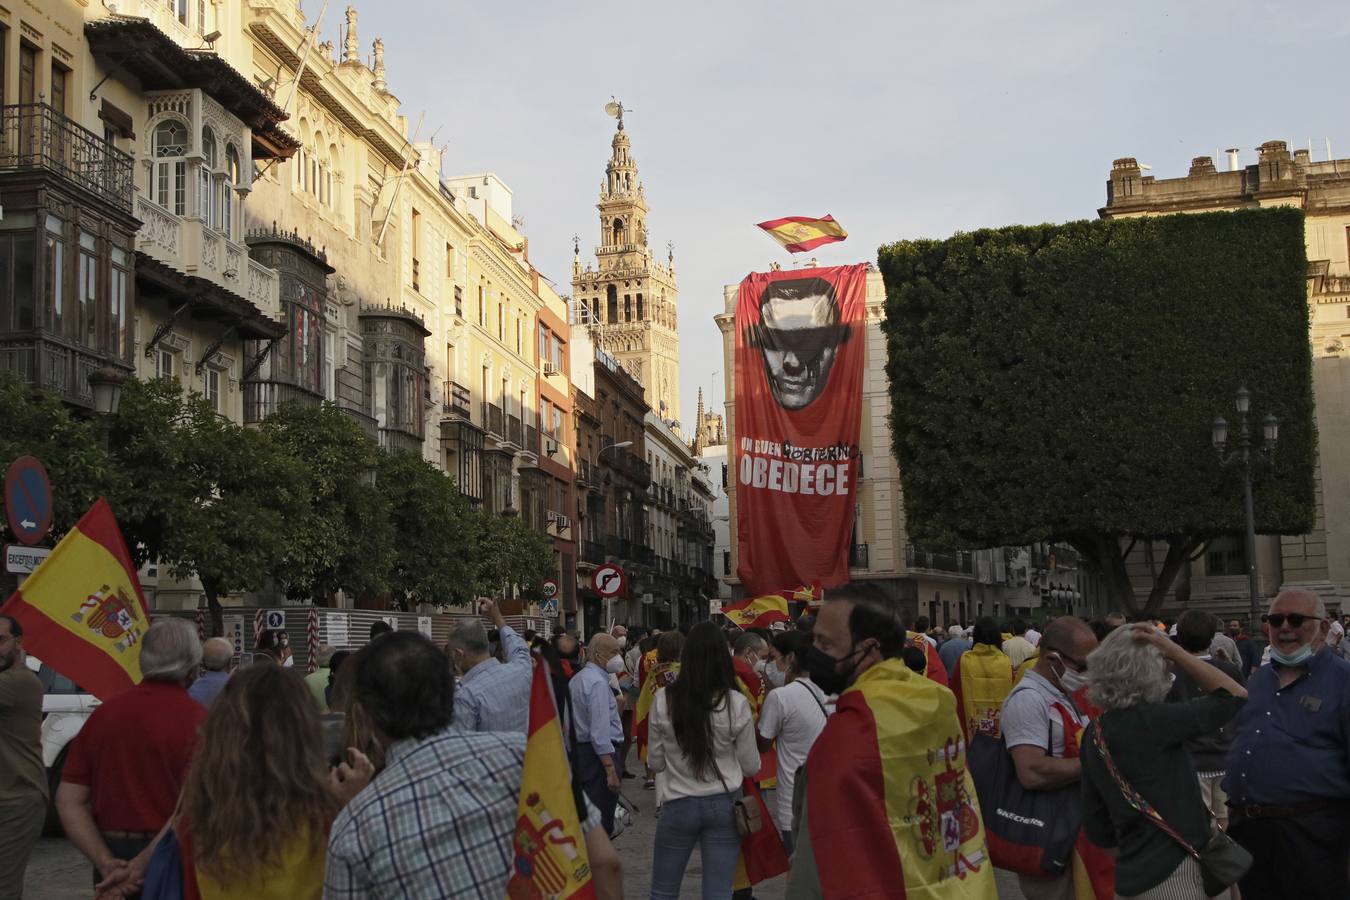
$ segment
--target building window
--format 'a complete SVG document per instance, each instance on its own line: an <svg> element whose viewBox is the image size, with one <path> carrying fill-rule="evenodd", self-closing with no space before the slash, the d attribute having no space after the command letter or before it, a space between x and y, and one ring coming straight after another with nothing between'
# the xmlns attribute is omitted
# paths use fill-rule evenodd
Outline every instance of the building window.
<svg viewBox="0 0 1350 900"><path fill-rule="evenodd" d="M453 289L455 309L455 315L460 318L463 318L463 299L461 286L455 285Z"/></svg>
<svg viewBox="0 0 1350 900"><path fill-rule="evenodd" d="M549 331L542 323L539 327L539 344L538 357L541 364L548 360L549 336Z"/></svg>
<svg viewBox="0 0 1350 900"><path fill-rule="evenodd" d="M51 87L50 94L52 107L58 112L68 114L66 98L69 70L54 60L51 67Z"/></svg>
<svg viewBox="0 0 1350 900"><path fill-rule="evenodd" d="M556 440L562 441L564 438L563 413L559 407L553 405L552 413L551 435Z"/></svg>
<svg viewBox="0 0 1350 900"><path fill-rule="evenodd" d="M188 134L186 125L177 119L166 119L157 125L154 134L152 149L155 160L153 172L152 195L159 206L180 216L185 214L186 200L186 155L188 144Z"/></svg>
<svg viewBox="0 0 1350 900"><path fill-rule="evenodd" d="M1239 576L1246 575L1248 570L1245 537L1238 535L1230 535L1216 538L1211 541L1206 551L1206 574L1210 576Z"/></svg>
<svg viewBox="0 0 1350 900"><path fill-rule="evenodd" d="M209 129L203 128L201 137L203 159L199 173L198 214L206 225L213 228L217 227L218 205L213 182L213 173L217 166L217 149L214 137Z"/></svg>
<svg viewBox="0 0 1350 900"><path fill-rule="evenodd" d="M421 215L417 209L413 208L411 212L410 237L411 242L412 260L411 284L414 291L420 291L420 239L421 225L420 221Z"/></svg>
<svg viewBox="0 0 1350 900"><path fill-rule="evenodd" d="M219 370L212 368L207 368L204 373L203 384L203 395L213 411L221 413L221 393L220 389L221 375Z"/></svg>
<svg viewBox="0 0 1350 900"><path fill-rule="evenodd" d="M486 297L485 286L480 284L478 288L478 323L481 327L485 327L486 321Z"/></svg>
<svg viewBox="0 0 1350 900"><path fill-rule="evenodd" d="M499 341L504 343L505 337L505 305L499 300L497 307L498 316L497 317L497 332Z"/></svg>
<svg viewBox="0 0 1350 900"><path fill-rule="evenodd" d="M235 190L240 186L240 159L236 148L232 145L227 145L226 154L226 166L225 179L221 193L222 199L222 230L231 238L235 237L234 220L234 206L233 202Z"/></svg>
<svg viewBox="0 0 1350 900"><path fill-rule="evenodd" d="M177 377L177 368L175 355L173 351L163 348L158 348L156 352L156 378L170 378L172 379Z"/></svg>
<svg viewBox="0 0 1350 900"><path fill-rule="evenodd" d="M49 213L46 217L46 234L45 269L47 329L57 334L64 334L65 316L64 302L65 292L65 246L64 221Z"/></svg>
<svg viewBox="0 0 1350 900"><path fill-rule="evenodd" d="M552 360L555 367L559 372L564 371L564 342L554 336L552 343Z"/></svg>
<svg viewBox="0 0 1350 900"><path fill-rule="evenodd" d="M35 296L35 242L32 215L15 214L11 211L0 224L7 228L25 227L21 230L0 232L0 330L15 330L26 331L37 327Z"/></svg>
<svg viewBox="0 0 1350 900"><path fill-rule="evenodd" d="M98 277L99 273L98 240L94 234L81 230L79 240L79 258L77 296L79 320L74 323L79 340L89 347L99 347L98 322Z"/></svg>
<svg viewBox="0 0 1350 900"><path fill-rule="evenodd" d="M128 351L129 300L131 279L130 256L127 250L119 247L112 247L111 260L109 314L106 348L119 358L125 357Z"/></svg>

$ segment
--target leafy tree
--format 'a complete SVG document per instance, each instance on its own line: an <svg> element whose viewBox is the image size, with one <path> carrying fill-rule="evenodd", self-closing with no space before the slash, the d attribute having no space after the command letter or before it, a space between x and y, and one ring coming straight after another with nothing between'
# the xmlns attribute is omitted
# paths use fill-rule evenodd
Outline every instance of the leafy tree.
<svg viewBox="0 0 1350 900"><path fill-rule="evenodd" d="M121 513L115 501L119 475L103 442L100 423L90 414L77 415L55 395L34 388L6 371L0 373L0 420L5 424L0 430L0 467L6 467L19 456L32 455L42 462L52 484L53 502L52 538L57 540L79 520L100 495L108 496L116 514Z"/></svg>
<svg viewBox="0 0 1350 900"><path fill-rule="evenodd" d="M317 605L327 605L335 592L341 590L368 602L387 594L396 538L387 509L377 487L368 483L368 476L377 470L379 449L356 422L331 403L315 408L284 404L262 424L262 432L302 466L305 473L307 508L303 517L287 523L286 544L278 577L290 596L310 599Z"/></svg>
<svg viewBox="0 0 1350 900"><path fill-rule="evenodd" d="M120 523L140 563L155 558L175 578L200 578L215 634L223 633L221 595L259 589L274 572L279 571L291 524L307 513L307 481L303 467L267 436L219 417L199 395L185 396L176 381L159 379L149 382L127 381L118 415L111 431L111 442L124 477L120 507L126 511Z"/></svg>
<svg viewBox="0 0 1350 900"><path fill-rule="evenodd" d="M513 585L517 586L527 598L536 600L540 597L543 581L556 572L552 545L545 536L530 529L518 518L501 516L477 509L474 514L477 534L473 559L477 563L473 581L474 596L501 596Z"/></svg>
<svg viewBox="0 0 1350 900"><path fill-rule="evenodd" d="M472 509L447 476L419 456L404 451L381 454L377 483L379 492L387 508L396 539L390 576L392 588L391 604L400 608L423 603L441 605L470 599L477 528Z"/></svg>
<svg viewBox="0 0 1350 900"><path fill-rule="evenodd" d="M903 241L881 248L879 262L887 287L888 373L892 396L891 422L911 537L927 547L950 548L1067 541L1102 573L1113 602L1130 611L1139 609L1124 560L1136 542L1163 542L1168 548L1143 609L1156 612L1177 575L1213 536L1245 530L1242 494L1231 472L1221 471L1209 442L1213 417L1232 408L1233 391L1243 383L1253 391L1252 422L1271 412L1282 420L1277 466L1256 484L1257 529L1266 533L1303 533L1312 525L1315 440L1305 281L1306 265L1301 212L1281 209L1003 228L956 235L948 240Z"/></svg>

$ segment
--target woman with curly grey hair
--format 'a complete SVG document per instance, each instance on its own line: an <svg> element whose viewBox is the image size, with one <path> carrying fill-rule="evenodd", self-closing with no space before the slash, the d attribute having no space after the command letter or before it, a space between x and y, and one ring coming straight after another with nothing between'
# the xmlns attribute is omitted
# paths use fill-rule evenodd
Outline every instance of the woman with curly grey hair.
<svg viewBox="0 0 1350 900"><path fill-rule="evenodd" d="M1192 655L1150 625L1115 628L1088 657L1089 699L1105 711L1084 733L1082 748L1084 825L1088 838L1101 846L1117 848L1116 895L1123 900L1201 900L1206 897L1199 865L1176 838L1197 849L1208 843L1214 827L1203 803L1195 768L1185 742L1212 731L1231 720L1247 696L1245 689L1227 674ZM1185 672L1203 696L1186 703L1164 703L1173 679L1172 670ZM1170 834L1147 810L1155 813L1176 835Z"/></svg>

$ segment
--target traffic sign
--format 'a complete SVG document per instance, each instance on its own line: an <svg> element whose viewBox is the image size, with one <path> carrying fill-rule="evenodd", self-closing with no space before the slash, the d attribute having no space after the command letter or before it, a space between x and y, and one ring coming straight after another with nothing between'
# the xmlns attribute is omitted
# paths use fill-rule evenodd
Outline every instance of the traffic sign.
<svg viewBox="0 0 1350 900"><path fill-rule="evenodd" d="M626 587L626 578L621 568L614 563L598 566L593 575L593 587L602 598L613 598L621 595Z"/></svg>
<svg viewBox="0 0 1350 900"><path fill-rule="evenodd" d="M557 614L557 600L554 598L546 598L540 605L540 610L542 614L552 616Z"/></svg>
<svg viewBox="0 0 1350 900"><path fill-rule="evenodd" d="M271 610L266 613L265 622L266 630L280 630L285 628L285 613L280 610Z"/></svg>
<svg viewBox="0 0 1350 900"><path fill-rule="evenodd" d="M52 522L52 496L50 482L42 463L33 456L21 456L12 462L7 470L5 478L5 507L10 531L20 543L32 546L40 542L47 536Z"/></svg>
<svg viewBox="0 0 1350 900"><path fill-rule="evenodd" d="M559 592L559 584L557 580L551 578L544 581L542 588L543 597L547 600L551 600L557 597Z"/></svg>
<svg viewBox="0 0 1350 900"><path fill-rule="evenodd" d="M34 547L12 544L5 544L4 549L5 571L10 574L30 574L51 554L52 549L44 547Z"/></svg>

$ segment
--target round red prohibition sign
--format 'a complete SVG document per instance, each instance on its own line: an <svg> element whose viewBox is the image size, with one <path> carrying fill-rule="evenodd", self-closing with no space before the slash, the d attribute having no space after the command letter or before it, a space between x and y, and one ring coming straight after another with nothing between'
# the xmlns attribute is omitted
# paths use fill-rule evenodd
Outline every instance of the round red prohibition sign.
<svg viewBox="0 0 1350 900"><path fill-rule="evenodd" d="M604 598L616 597L622 594L626 587L626 578L621 568L614 564L605 564L596 569L593 576L593 587L600 596Z"/></svg>

